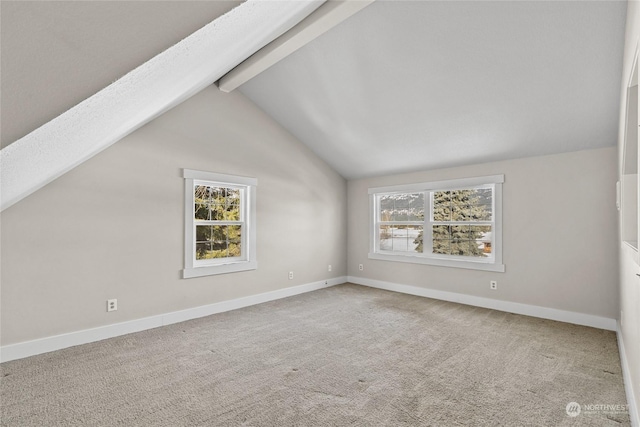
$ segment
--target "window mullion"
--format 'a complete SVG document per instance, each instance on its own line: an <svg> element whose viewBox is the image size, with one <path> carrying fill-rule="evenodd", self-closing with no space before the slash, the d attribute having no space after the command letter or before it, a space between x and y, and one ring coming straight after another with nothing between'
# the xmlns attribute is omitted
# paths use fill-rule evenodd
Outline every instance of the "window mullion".
<svg viewBox="0 0 640 427"><path fill-rule="evenodd" d="M212 226L221 225L240 225L244 224L245 221L237 220L238 221L234 220L229 221L225 220L197 220L199 221L194 221L194 225L208 225Z"/></svg>

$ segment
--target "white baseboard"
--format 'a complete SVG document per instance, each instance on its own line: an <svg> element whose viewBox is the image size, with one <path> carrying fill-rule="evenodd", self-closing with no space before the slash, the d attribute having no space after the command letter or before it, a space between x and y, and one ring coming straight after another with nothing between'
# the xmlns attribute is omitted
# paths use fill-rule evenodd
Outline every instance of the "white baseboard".
<svg viewBox="0 0 640 427"><path fill-rule="evenodd" d="M621 362L622 371L630 418L632 427L640 427L640 420L639 409L635 402L637 402L629 368L624 345L623 339L619 322L617 322L617 336Z"/></svg>
<svg viewBox="0 0 640 427"><path fill-rule="evenodd" d="M352 276L348 276L349 282L370 287L419 296L486 308L518 314L558 321L614 331L616 330L616 320L610 318L543 307L462 294L388 282Z"/></svg>
<svg viewBox="0 0 640 427"><path fill-rule="evenodd" d="M83 344L163 326L188 320L258 304L292 296L341 284L347 281L347 277L343 276L316 282L310 283L217 303L115 324L48 337L0 347L0 362L5 362Z"/></svg>
<svg viewBox="0 0 640 427"><path fill-rule="evenodd" d="M193 308L105 326L58 335L0 347L0 362L5 362L83 344L167 325L266 302L300 294L348 282L381 289L492 309L582 325L616 331L616 320L608 318L535 306L424 288L351 276L343 277L334 278L236 299Z"/></svg>

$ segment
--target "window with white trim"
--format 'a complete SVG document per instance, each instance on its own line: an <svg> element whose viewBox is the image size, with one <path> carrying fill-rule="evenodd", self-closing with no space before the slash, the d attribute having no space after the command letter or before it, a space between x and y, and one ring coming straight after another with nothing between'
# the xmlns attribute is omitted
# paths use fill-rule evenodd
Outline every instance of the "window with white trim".
<svg viewBox="0 0 640 427"><path fill-rule="evenodd" d="M503 175L375 188L369 189L371 214L371 244L369 258L383 260L417 263L503 272L502 255L502 191Z"/></svg>
<svg viewBox="0 0 640 427"><path fill-rule="evenodd" d="M256 269L255 195L258 179L184 169L183 174L185 181L185 267L183 271L183 278L195 277Z"/></svg>

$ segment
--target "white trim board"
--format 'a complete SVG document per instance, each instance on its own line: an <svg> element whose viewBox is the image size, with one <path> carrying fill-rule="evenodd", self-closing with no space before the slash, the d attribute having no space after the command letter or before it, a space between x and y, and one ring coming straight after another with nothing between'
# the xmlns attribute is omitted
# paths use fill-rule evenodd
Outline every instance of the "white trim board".
<svg viewBox="0 0 640 427"><path fill-rule="evenodd" d="M627 360L620 325L617 321L617 338L621 362L622 372L630 419L632 427L640 427L640 416L636 402L635 393Z"/></svg>
<svg viewBox="0 0 640 427"><path fill-rule="evenodd" d="M2 189L0 196L0 212L54 180L213 83L240 63L296 25L321 5L325 0L285 1L271 1L249 0L244 2L138 67L108 86L32 132L0 150L0 178Z"/></svg>
<svg viewBox="0 0 640 427"><path fill-rule="evenodd" d="M284 298L338 285L347 282L346 276L333 278L235 299L183 310L110 325L53 336L0 347L0 362L5 362L106 339L198 318Z"/></svg>
<svg viewBox="0 0 640 427"><path fill-rule="evenodd" d="M353 276L348 276L348 282L375 288L413 295L459 303L501 311L546 319L592 327L612 331L616 331L616 320L598 316L518 303L474 296L407 285L400 284Z"/></svg>
<svg viewBox="0 0 640 427"><path fill-rule="evenodd" d="M218 85L223 92L231 92L254 77L288 56L367 6L371 4L374 0L345 0L341 1L326 1L317 9L286 33L265 46L220 78Z"/></svg>

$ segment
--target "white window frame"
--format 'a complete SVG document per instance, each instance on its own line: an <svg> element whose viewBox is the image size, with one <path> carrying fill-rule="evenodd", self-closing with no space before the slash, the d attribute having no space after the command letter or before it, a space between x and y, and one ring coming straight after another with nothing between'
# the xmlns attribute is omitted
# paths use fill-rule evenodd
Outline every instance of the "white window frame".
<svg viewBox="0 0 640 427"><path fill-rule="evenodd" d="M255 178L199 171L188 169L183 169L183 176L185 183L185 251L183 278L189 278L251 270L257 269L256 246L256 197L257 179ZM242 251L242 257L220 258L208 260L196 260L195 244L196 240L196 230L194 189L196 185L202 185L235 188L240 190L241 198L241 219L237 222L219 222L220 225L229 225L240 224L243 228L241 245Z"/></svg>
<svg viewBox="0 0 640 427"><path fill-rule="evenodd" d="M368 190L370 207L370 247L368 257L370 259L431 265L498 272L505 272L505 266L502 259L502 185L504 181L504 175L489 176L440 181L371 188ZM459 256L439 254L432 254L432 225L439 224L433 222L433 192L475 188L493 188L493 202L492 221L482 221L482 224L492 225L491 241L492 249L491 256L484 258ZM425 211L424 220L416 223L423 226L423 253L396 252L380 250L379 233L380 218L378 202L379 196L396 193L418 193L425 192ZM417 222L413 221L406 224L411 225ZM473 221L468 224L474 225Z"/></svg>

